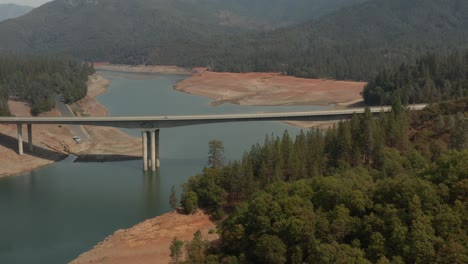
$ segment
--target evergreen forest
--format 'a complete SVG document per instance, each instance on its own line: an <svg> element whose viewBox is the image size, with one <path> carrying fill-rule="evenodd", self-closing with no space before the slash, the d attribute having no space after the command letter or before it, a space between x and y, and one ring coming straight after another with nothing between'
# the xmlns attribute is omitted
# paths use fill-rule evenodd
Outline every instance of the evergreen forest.
<svg viewBox="0 0 468 264"><path fill-rule="evenodd" d="M219 241L208 244L197 231L192 242L187 242L185 258L181 257L182 242L174 238L170 253L175 263L289 263L376 263L380 264L421 263L468 263L468 59L468 0L460 0L137 0L56 0L39 7L21 17L0 22L0 115L10 115L8 100L18 100L30 104L32 116L53 109L57 99L71 104L87 95L87 78L95 71L89 61L121 64L174 65L185 67L202 66L217 72L278 72L297 77L368 81L362 93L366 105L392 105L392 112L373 114L367 108L365 113L340 122L325 131L317 129L304 131L293 137L286 131L281 135L266 135L263 144L256 144L238 161L224 162L222 141L212 140L209 145L207 167L184 184L180 204L188 215L199 209L206 210L218 224ZM405 105L428 102L428 108L412 113ZM179 200L173 187L171 194L171 207L177 207Z"/></svg>
<svg viewBox="0 0 468 264"><path fill-rule="evenodd" d="M447 55L427 54L417 59L414 64L405 64L380 71L364 88L363 97L367 105L392 104L392 112L372 114L368 107L363 115L354 115L350 120L342 121L325 131L317 129L305 131L292 138L286 130L282 136L267 135L263 144L256 144L238 161L224 163L222 142L216 140L210 141L207 168L184 184L181 205L188 214L202 207L218 222L219 242L208 244L198 232L192 241L186 244L186 263L435 263L468 263L468 195L468 67L468 53L455 52ZM431 103L423 111L411 112L405 106L410 103Z"/></svg>
<svg viewBox="0 0 468 264"><path fill-rule="evenodd" d="M466 113L468 109L468 98L465 98L437 103L419 112L410 112L396 100L390 113L380 113L376 119L367 109L366 114L353 116L351 120L341 122L326 131L314 130L302 132L293 139L286 130L281 137L267 135L263 144L257 144L239 160L221 166L213 157L222 151L222 145L210 143L209 166L185 183L181 204L188 214L200 207L208 211L219 223L220 243L210 246L197 235L187 248L187 263L420 263L468 263L467 233L468 219L468 123ZM194 251L194 243L200 246Z"/></svg>
<svg viewBox="0 0 468 264"><path fill-rule="evenodd" d="M468 47L468 1L464 0L296 0L274 0L226 1L197 0L187 1L113 0L91 1L79 0L73 1L54 1L35 9L25 16L0 23L0 35L5 36L0 43L0 53L31 54L66 54L88 61L106 61L118 64L174 65L186 67L208 67L214 71L243 72L255 72L271 71L287 73L292 76L311 78L327 78L370 81L380 71L398 66L402 63L412 64L421 56L427 53L447 54L455 50L465 51Z"/></svg>
<svg viewBox="0 0 468 264"><path fill-rule="evenodd" d="M382 70L366 86L363 92L363 99L367 105L390 105L397 97L405 104L428 103L455 98L461 98L468 95L468 52L462 53L456 52L448 56L444 56L433 54L428 54L417 60L415 64L409 65L404 63L398 68Z"/></svg>
<svg viewBox="0 0 468 264"><path fill-rule="evenodd" d="M55 107L55 101L57 96L66 103L72 103L84 97L87 92L87 86L88 76L94 73L94 67L87 63L73 58L51 57L27 56L0 56L0 115L10 115L7 100L12 99L26 102L31 106L31 115L37 115L42 112L49 111Z"/></svg>
<svg viewBox="0 0 468 264"><path fill-rule="evenodd" d="M370 81L379 71L399 66L402 62L411 64L427 52L447 54L455 50L466 50L468 41L466 31L468 27L468 1L460 0L447 1L443 0L372 0L364 3L341 9L327 16L292 27L279 29L272 32L237 36L222 41L206 55L213 59L208 65L216 71L280 71L296 77L344 79Z"/></svg>

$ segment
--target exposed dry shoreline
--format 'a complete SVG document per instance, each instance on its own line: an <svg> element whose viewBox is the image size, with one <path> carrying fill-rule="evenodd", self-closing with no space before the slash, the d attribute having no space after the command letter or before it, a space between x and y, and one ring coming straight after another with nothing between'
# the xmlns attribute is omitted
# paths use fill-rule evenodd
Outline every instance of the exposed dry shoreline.
<svg viewBox="0 0 468 264"><path fill-rule="evenodd" d="M169 66L140 66L112 65L105 63L95 64L96 69L131 72L194 75L176 85L175 90L214 99L212 106L228 102L245 105L321 105L336 104L338 108L361 102L360 92L365 83L303 79L285 76L275 73L257 73L243 74L206 72L202 68L190 70ZM16 126L0 125L0 142L5 142L0 145L0 158L8 164L0 169L0 176L11 175L41 167L64 158L70 152L87 159L114 159L118 157L136 158L140 156L140 143L138 138L131 137L114 128L98 127L84 127L91 138L82 144L76 144L72 139L72 134L66 126L34 126L34 136L37 154L27 153L21 157L16 154ZM147 220L129 229L117 231L89 251L84 253L71 263L169 263L169 248L172 238L176 236L182 240L191 240L194 233L200 229L204 233L204 237L211 241L218 239L216 234L208 235L208 231L215 228L215 224L202 212L192 215L182 215L172 212ZM70 106L77 115L88 116L107 116L107 109L96 101L95 97L107 91L110 82L98 75L90 76L87 97ZM10 102L11 111L18 116L29 116L29 107L20 102ZM293 125L306 128L315 125L308 122L286 122ZM60 116L56 110L41 115L48 116Z"/></svg>
<svg viewBox="0 0 468 264"><path fill-rule="evenodd" d="M242 105L324 105L335 104L338 109L362 101L360 94L365 83L316 79L307 79L284 76L278 73L220 73L208 72L203 68L188 69L172 66L144 66L114 65L107 63L95 63L96 69L130 72L191 75L193 76L177 84L175 89L182 92L211 98L213 106L229 102ZM0 177L18 174L45 166L62 159L70 153L77 155L86 155L85 160L94 160L133 159L140 156L139 139L131 137L114 128L98 127L84 127L90 136L90 140L78 145L72 139L72 134L66 126L56 126L50 125L34 126L33 139L36 150L32 153L27 152L22 156L18 156L16 152L16 125L0 125L0 157L5 165L0 168ZM77 115L88 116L107 116L107 109L95 101L95 97L106 92L110 82L98 75L92 75L89 80L87 97L70 106ZM9 101L11 112L17 116L29 116L29 107L21 102ZM309 128L315 126L326 126L330 123L321 124L317 123L292 121L286 123L303 128ZM58 112L54 110L49 112L41 114L41 116L61 116Z"/></svg>
<svg viewBox="0 0 468 264"><path fill-rule="evenodd" d="M102 70L119 71L123 72L142 73L152 73L169 74L188 75L192 75L195 70L183 68L175 66L158 66L136 65L121 65L105 63L94 63L95 69Z"/></svg>
<svg viewBox="0 0 468 264"><path fill-rule="evenodd" d="M139 139L129 136L116 128L96 127L86 126L85 129L91 138L80 144L76 144L72 138L73 134L70 130L68 126L54 125L37 125L33 126L33 138L34 152L29 152L27 148L27 144L24 144L25 155L19 156L17 153L17 132L16 125L0 125L0 158L2 162L0 169L0 177L16 175L40 168L61 160L71 154L79 156L86 155L88 160L94 157L99 161L111 160L118 156L121 159L134 159L140 157L140 144ZM88 93L86 97L71 106L75 113L79 115L102 116L107 115L107 109L94 99L99 95L106 92L110 82L98 75L94 75L89 77L88 86ZM30 116L30 108L26 103L15 101L9 101L9 106L12 113L16 116ZM39 116L60 116L60 114L56 109L42 114ZM25 129L23 129L23 138L27 138Z"/></svg>
<svg viewBox="0 0 468 264"><path fill-rule="evenodd" d="M270 106L313 105L327 106L333 104L337 108L346 108L353 105L359 105L362 101L361 92L366 83L362 82L346 81L339 81L324 79L309 79L287 76L277 73L219 73L203 71L199 71L194 76L178 83L175 88L176 90L190 94L207 97L213 99L211 105L216 106L225 103L232 103L241 105ZM335 122L286 121L285 123L302 128L310 128L315 127L326 128Z"/></svg>
<svg viewBox="0 0 468 264"><path fill-rule="evenodd" d="M287 76L277 73L219 73L206 71L199 73L188 79L182 81L177 84L175 88L176 90L191 94L208 97L214 100L211 105L219 105L227 102L241 105L270 106L307 105L349 104L362 100L360 93L366 83L362 82L346 81L339 81L324 79L309 79Z"/></svg>
<svg viewBox="0 0 468 264"><path fill-rule="evenodd" d="M180 240L185 241L192 241L194 232L200 230L205 240L212 241L218 239L217 233L209 234L210 229L216 230L215 222L211 221L208 215L200 211L190 215L184 215L173 211L142 222L128 229L119 230L98 244L92 249L82 254L70 263L75 264L93 263L106 264L118 264L137 263L141 264L150 263L170 263L170 252L169 248L173 238L176 237Z"/></svg>
<svg viewBox="0 0 468 264"><path fill-rule="evenodd" d="M253 73L249 74L219 73L206 72L202 69L196 69L193 76L177 84L175 88L176 90L200 96L205 96L214 100L212 105L217 105L228 102L244 105L321 105L336 104L336 108L343 108L361 102L360 93L365 83L353 82L338 82L330 80L316 80L304 79L282 76L276 73ZM84 253L72 262L73 264L90 263L169 263L169 248L172 238L176 236L183 240L190 240L197 229L201 229L208 240L217 239L216 235L209 237L206 231L214 227L214 223L210 221L208 216L200 213L188 216L170 212L139 224L129 229L119 230L89 251ZM287 123L304 128L314 126L329 126L330 123L316 123L295 121ZM138 72L141 67L131 67L114 65L104 68L113 70ZM142 72L167 72L160 68L148 68L144 67ZM97 69L104 69L99 65Z"/></svg>
<svg viewBox="0 0 468 264"><path fill-rule="evenodd" d="M18 155L17 150L18 146L17 139L17 130L16 125L0 125L0 159L2 164L0 167L0 177L4 177L27 172L50 164L63 159L68 155L67 149L71 142L67 142L67 138L71 136L68 128L50 125L40 126L33 126L33 131L34 153L30 153L26 143L24 147L25 154L21 156ZM29 108L25 103L14 101L8 101L10 111L18 116L29 116ZM58 112L54 111L42 114L42 116L59 116ZM24 127L23 132L23 138L27 138L27 131ZM55 139L51 135L64 135L59 138Z"/></svg>

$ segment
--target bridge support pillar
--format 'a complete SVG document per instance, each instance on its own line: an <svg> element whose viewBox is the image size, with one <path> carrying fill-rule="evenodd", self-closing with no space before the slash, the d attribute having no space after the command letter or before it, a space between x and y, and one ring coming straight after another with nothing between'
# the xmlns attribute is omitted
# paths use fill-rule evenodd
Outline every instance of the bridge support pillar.
<svg viewBox="0 0 468 264"><path fill-rule="evenodd" d="M156 167L159 168L160 166L160 148L159 139L160 129L157 129L155 132L155 138L156 160Z"/></svg>
<svg viewBox="0 0 468 264"><path fill-rule="evenodd" d="M151 169L152 171L156 171L160 166L159 153L159 135L160 129L155 129L157 130L152 130L149 132L150 136L150 145L149 147L151 152L151 156L149 161L150 163Z"/></svg>
<svg viewBox="0 0 468 264"><path fill-rule="evenodd" d="M143 167L144 171L147 171L148 169L148 151L147 146L148 148L147 137L147 131L142 131L142 136L143 154Z"/></svg>
<svg viewBox="0 0 468 264"><path fill-rule="evenodd" d="M27 124L28 136L28 143L29 151L32 152L33 152L32 134L32 124Z"/></svg>
<svg viewBox="0 0 468 264"><path fill-rule="evenodd" d="M17 124L18 136L18 153L19 155L23 155L23 146L22 129L22 124Z"/></svg>
<svg viewBox="0 0 468 264"><path fill-rule="evenodd" d="M152 130L151 132L150 130L151 140L151 168L153 172L156 171L157 167L156 166L156 149L155 138L155 134L156 134L154 130Z"/></svg>

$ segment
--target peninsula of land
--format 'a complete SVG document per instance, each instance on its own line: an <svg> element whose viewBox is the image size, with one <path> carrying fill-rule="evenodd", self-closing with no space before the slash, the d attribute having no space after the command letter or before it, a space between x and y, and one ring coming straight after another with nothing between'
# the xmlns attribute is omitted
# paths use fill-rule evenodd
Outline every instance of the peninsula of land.
<svg viewBox="0 0 468 264"><path fill-rule="evenodd" d="M346 108L352 106L362 106L363 102L361 94L366 82L344 81L339 81L327 79L310 79L287 76L277 73L219 73L206 71L199 68L193 76L178 83L175 87L176 90L194 95L207 97L213 99L210 105L215 106L227 103L255 106L286 106L299 105L328 106L331 108ZM316 127L323 128L327 128L336 122L285 121L285 123L302 128L307 129Z"/></svg>
<svg viewBox="0 0 468 264"><path fill-rule="evenodd" d="M176 90L195 95L208 97L213 99L212 105L214 106L226 103L232 103L241 105L260 106L315 105L347 105L356 103L362 101L361 93L366 83L365 82L345 81L338 81L326 79L310 79L287 76L277 73L221 73L205 71L197 71L198 73L191 77L178 83L175 88Z"/></svg>

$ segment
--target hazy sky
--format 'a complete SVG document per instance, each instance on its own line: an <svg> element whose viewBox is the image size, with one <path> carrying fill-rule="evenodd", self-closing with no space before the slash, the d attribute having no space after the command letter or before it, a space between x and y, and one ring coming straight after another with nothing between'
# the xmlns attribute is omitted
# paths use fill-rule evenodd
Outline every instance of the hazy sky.
<svg viewBox="0 0 468 264"><path fill-rule="evenodd" d="M23 5L35 7L39 6L47 2L53 1L51 0L0 0L0 3L12 3L14 4Z"/></svg>

